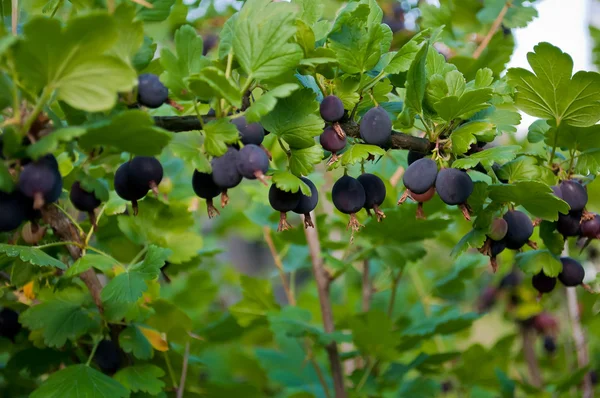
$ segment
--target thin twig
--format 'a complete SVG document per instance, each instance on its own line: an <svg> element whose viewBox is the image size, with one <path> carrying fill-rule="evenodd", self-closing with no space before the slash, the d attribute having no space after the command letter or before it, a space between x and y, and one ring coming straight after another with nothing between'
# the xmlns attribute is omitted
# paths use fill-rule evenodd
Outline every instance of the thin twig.
<svg viewBox="0 0 600 398"><path fill-rule="evenodd" d="M167 351L162 352L164 353L165 361L170 378L174 389L178 389L178 385L175 376L171 362Z"/></svg>
<svg viewBox="0 0 600 398"><path fill-rule="evenodd" d="M188 341L185 346L185 350L183 360L182 371L179 386L176 397L178 398L182 398L184 393L188 367L189 358L190 350L190 344Z"/></svg>
<svg viewBox="0 0 600 398"><path fill-rule="evenodd" d="M390 300L388 305L388 309L387 313L390 318L392 317L396 298L397 294L397 290L399 282L402 276L402 270L399 272L397 276L393 277Z"/></svg>
<svg viewBox="0 0 600 398"><path fill-rule="evenodd" d="M474 50L473 57L474 59L478 59L489 44L491 40L496 33L500 27L505 16L508 10L511 5L511 1L507 1L496 18L493 22L491 26L489 31L475 51Z"/></svg>
<svg viewBox="0 0 600 398"><path fill-rule="evenodd" d="M286 277L282 261L280 256L276 249L271 235L271 231L269 227L265 226L263 229L264 238L266 242L272 256L275 264L278 270L281 281L287 298L290 305L295 306L296 302L294 295L293 295Z"/></svg>
<svg viewBox="0 0 600 398"><path fill-rule="evenodd" d="M317 226L315 224L315 228L309 228L304 230L309 248L313 271L316 281L324 328L325 333L333 333L335 329L332 308L329 293L329 287L330 281L327 273L325 269L321 253L321 247L319 239ZM326 348L329 360L334 384L335 398L347 398L344 382L344 377L341 360L336 342L331 342ZM312 220L316 220L315 216Z"/></svg>
<svg viewBox="0 0 600 398"><path fill-rule="evenodd" d="M535 347L535 331L531 328L522 327L521 331L522 343L523 352L530 376L530 384L538 388L542 387L542 378L534 347Z"/></svg>
<svg viewBox="0 0 600 398"><path fill-rule="evenodd" d="M17 0L12 0L12 10L11 15L12 33L13 35L17 35L18 18L19 10L19 1Z"/></svg>

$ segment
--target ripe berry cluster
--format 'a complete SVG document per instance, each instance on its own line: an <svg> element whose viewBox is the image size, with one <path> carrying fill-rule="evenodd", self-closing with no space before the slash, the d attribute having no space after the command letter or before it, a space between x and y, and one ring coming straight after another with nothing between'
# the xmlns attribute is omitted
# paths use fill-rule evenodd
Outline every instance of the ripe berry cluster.
<svg viewBox="0 0 600 398"><path fill-rule="evenodd" d="M470 221L470 214L467 201L474 189L474 185L468 174L462 170L450 168L445 168L438 171L438 167L436 162L430 158L422 157L411 163L404 174L403 179L404 184L407 189L398 202L398 204L402 204L409 198L418 203L417 214L417 218L424 218L422 205L433 198L436 192L442 201L451 206L458 205L461 209L466 219Z"/></svg>

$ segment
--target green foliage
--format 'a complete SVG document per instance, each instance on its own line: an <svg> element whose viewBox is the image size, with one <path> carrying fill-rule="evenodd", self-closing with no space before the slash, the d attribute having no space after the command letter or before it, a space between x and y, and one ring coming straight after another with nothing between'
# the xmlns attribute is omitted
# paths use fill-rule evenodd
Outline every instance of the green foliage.
<svg viewBox="0 0 600 398"><path fill-rule="evenodd" d="M227 9L170 0L123 2L54 2L13 2L19 13L14 36L6 2L0 8L8 29L0 28L0 228L0 278L0 397L197 397L439 397L451 383L450 397L583 396L582 381L597 365L596 280L593 251L560 232L562 215L578 216L551 188L571 178L584 184L589 198L581 222L600 210L599 166L600 74L574 70L571 56L549 43L539 43L528 56L529 68L505 69L515 47L514 32L537 18L536 1L473 0L436 2L356 0L348 2L247 0ZM578 342L573 340L559 281L554 292L539 299L530 278L540 272L557 278L567 253L585 266L585 289L577 288L581 322L589 344L590 363L566 373L557 363L576 364ZM439 198L445 182L438 178L432 199L406 191L402 179L416 151L433 160L439 169L462 169L473 182L473 191L461 206L448 206ZM212 160L248 143L248 131L235 125L241 116L265 129L253 139L268 152L260 160L261 182L246 179L237 187L191 185L193 171L235 174L251 161L241 158L221 166ZM386 193L367 213L361 209L350 217L338 210L361 198L360 185L352 192L333 195L332 187L342 175L357 177L364 172L380 177ZM502 249L505 242L491 241L502 228L501 217L514 208L524 212L534 231L520 250ZM62 182L52 187L56 202L41 204L39 192L27 193L29 162L51 163L54 155ZM290 198L286 218L269 206L269 183L286 192L312 194L302 177L310 178L319 191L318 204L309 218ZM366 144L362 116L376 105L385 110L392 121L393 139L381 146ZM125 188L114 179L118 167L138 156L155 156L162 166L162 180L149 182L143 169L129 172ZM80 212L69 192L75 182L101 202L93 212ZM339 97L345 109L338 123L324 122L320 102L330 94ZM346 147L327 161L319 137L331 125ZM541 312L556 314L557 325L535 334ZM105 340L115 343L114 370L102 365ZM541 337L554 336L560 348L551 357L542 351ZM137 87L139 74L157 75L163 87ZM130 203L123 189L146 193ZM521 112L537 118L530 126L521 124ZM3 228L14 215L22 225L15 229ZM159 103L139 105L143 92ZM13 310L21 326L9 333ZM542 387L535 387L536 366L541 367ZM377 195L365 185L368 199Z"/></svg>

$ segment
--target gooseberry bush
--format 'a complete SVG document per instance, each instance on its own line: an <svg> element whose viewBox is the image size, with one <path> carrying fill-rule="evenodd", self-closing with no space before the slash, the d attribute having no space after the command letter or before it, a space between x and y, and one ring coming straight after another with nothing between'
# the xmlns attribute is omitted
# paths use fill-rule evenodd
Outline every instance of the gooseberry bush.
<svg viewBox="0 0 600 398"><path fill-rule="evenodd" d="M338 397L593 397L600 351L595 263L600 232L600 198L600 74L590 71L574 71L571 56L549 43L541 42L527 55L528 67L505 69L515 47L513 32L536 18L535 1L507 0L416 2L294 0L287 2L248 0L222 12L211 6L199 20L190 10L200 4L170 0L5 2L1 8L4 26L0 28L0 237L0 395L8 397ZM535 121L522 124L522 114Z"/></svg>

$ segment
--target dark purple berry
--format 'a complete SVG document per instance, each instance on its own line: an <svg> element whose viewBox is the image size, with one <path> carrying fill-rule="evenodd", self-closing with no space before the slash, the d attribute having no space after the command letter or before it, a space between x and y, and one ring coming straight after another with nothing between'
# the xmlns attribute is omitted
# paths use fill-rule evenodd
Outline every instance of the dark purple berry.
<svg viewBox="0 0 600 398"><path fill-rule="evenodd" d="M110 340L102 340L98 345L93 359L100 369L103 372L111 375L117 372L121 366L122 362L121 354L119 347L115 343Z"/></svg>
<svg viewBox="0 0 600 398"><path fill-rule="evenodd" d="M7 338L13 341L17 334L21 331L22 327L19 321L19 314L15 311L8 308L4 308L0 313L0 336Z"/></svg>
<svg viewBox="0 0 600 398"><path fill-rule="evenodd" d="M231 121L237 128L240 135L241 140L244 145L252 144L260 146L262 144L265 134L263 127L258 123L252 123L248 124L244 115L240 117L236 118Z"/></svg>
<svg viewBox="0 0 600 398"><path fill-rule="evenodd" d="M168 100L168 89L162 84L157 76L153 74L147 73L139 76L138 81L138 103L149 108L158 108Z"/></svg>
<svg viewBox="0 0 600 398"><path fill-rule="evenodd" d="M581 231L580 222L582 215L582 211L572 211L565 215L559 213L559 217L557 223L557 231L565 237L579 236Z"/></svg>
<svg viewBox="0 0 600 398"><path fill-rule="evenodd" d="M23 169L19 178L19 189L24 195L34 200L34 208L39 209L45 204L55 202L59 198L62 191L62 179L58 169L58 165L55 158L51 155L47 155L37 161L27 164Z"/></svg>
<svg viewBox="0 0 600 398"><path fill-rule="evenodd" d="M9 232L17 228L23 222L29 218L30 210L31 212L32 203L31 199L27 198L21 193L18 190L11 193L0 192L0 232Z"/></svg>
<svg viewBox="0 0 600 398"><path fill-rule="evenodd" d="M491 242L490 251L491 257L496 257L506 249L506 243L503 239L499 241L493 241Z"/></svg>
<svg viewBox="0 0 600 398"><path fill-rule="evenodd" d="M133 184L138 186L140 190L146 189L146 193L150 188L157 193L157 187L163 179L163 167L157 159L153 157L137 156L130 162L129 171L129 176L130 180Z"/></svg>
<svg viewBox="0 0 600 398"><path fill-rule="evenodd" d="M320 112L321 116L325 121L330 122L337 122L343 118L344 114L344 106L341 100L337 96L331 95L324 98L320 105Z"/></svg>
<svg viewBox="0 0 600 398"><path fill-rule="evenodd" d="M560 191L562 195L562 199L570 205L572 211L583 211L588 201L588 195L586 190L579 182L572 180L564 181L560 184Z"/></svg>
<svg viewBox="0 0 600 398"><path fill-rule="evenodd" d="M569 257L562 257L561 261L563 268L561 272L558 276L558 278L564 286L570 287L579 286L583 282L585 275L585 271L582 265L577 261Z"/></svg>
<svg viewBox="0 0 600 398"><path fill-rule="evenodd" d="M360 134L362 139L368 144L383 146L387 144L390 139L392 130L392 122L387 112L382 107L376 107L369 110L363 117L360 124Z"/></svg>
<svg viewBox="0 0 600 398"><path fill-rule="evenodd" d="M220 187L223 190L234 188L240 183L243 177L238 171L237 164L238 150L232 147L230 147L224 155L220 157L213 158L211 162L213 179L216 185Z"/></svg>
<svg viewBox="0 0 600 398"><path fill-rule="evenodd" d="M239 174L248 179L254 179L258 178L262 179L264 175L269 170L269 160L265 151L258 146L250 144L245 146L239 151L236 164Z"/></svg>
<svg viewBox="0 0 600 398"><path fill-rule="evenodd" d="M412 192L416 194L423 194L429 190L435 184L438 173L438 168L436 162L428 158L423 158L416 161L409 166L404 174L403 179L404 185Z"/></svg>
<svg viewBox="0 0 600 398"><path fill-rule="evenodd" d="M585 237L589 239L600 239L600 217L598 214L594 214L593 218L590 220L586 220L582 222L580 227L581 231L581 236Z"/></svg>
<svg viewBox="0 0 600 398"><path fill-rule="evenodd" d="M117 194L123 199L132 202L134 214L137 214L137 201L143 198L148 193L148 187L141 186L137 184L134 184L130 174L131 162L126 162L117 169L114 180L114 187Z"/></svg>
<svg viewBox="0 0 600 398"><path fill-rule="evenodd" d="M332 199L335 207L341 212L347 214L352 214L358 212L364 207L366 200L366 194L362 185L358 180L348 176L344 176L337 180L332 189Z"/></svg>
<svg viewBox="0 0 600 398"><path fill-rule="evenodd" d="M469 197L472 193L474 189L474 185L469 175L462 170L447 168L448 169L443 169L438 173L435 184L436 190L438 195L443 202L449 205L458 205L466 203Z"/></svg>
<svg viewBox="0 0 600 398"><path fill-rule="evenodd" d="M305 227L314 227L311 217L310 213L315 209L318 203L319 199L318 191L316 187L312 181L305 177L300 177L303 182L308 185L311 191L310 197L302 193L298 204L293 210L294 214L295 213L304 215Z"/></svg>
<svg viewBox="0 0 600 398"><path fill-rule="evenodd" d="M557 282L556 278L546 276L542 271L536 275L532 279L532 284L535 289L541 294L548 293L552 291L555 287Z"/></svg>
<svg viewBox="0 0 600 398"><path fill-rule="evenodd" d="M291 228L290 224L287 221L286 213L295 209L299 205L302 195L301 191L293 192L284 191L276 187L276 185L272 184L269 191L269 203L273 209L280 212L280 219L278 231L282 231Z"/></svg>
<svg viewBox="0 0 600 398"><path fill-rule="evenodd" d="M508 249L515 250L519 249L529 242L529 240L533 233L533 224L529 217L525 213L515 210L513 211L508 211L503 217L509 226L505 238L506 246Z"/></svg>
<svg viewBox="0 0 600 398"><path fill-rule="evenodd" d="M76 181L72 184L69 196L71 201L75 208L83 212L93 212L102 202L98 199L97 199L93 191L90 192L82 188L79 181Z"/></svg>
<svg viewBox="0 0 600 398"><path fill-rule="evenodd" d="M325 150L335 154L341 151L345 148L347 142L346 138L340 138L336 131L331 127L326 127L320 137L320 144Z"/></svg>
<svg viewBox="0 0 600 398"><path fill-rule="evenodd" d="M547 353L551 354L555 353L555 352L557 348L554 338L551 336L546 336L545 335L543 344L545 349Z"/></svg>
<svg viewBox="0 0 600 398"><path fill-rule="evenodd" d="M379 208L383 203L386 197L386 188L384 183L378 176L368 173L364 173L356 179L361 183L365 191L366 198L364 207L367 211L374 210L377 216L379 221L386 216L384 214Z"/></svg>
<svg viewBox="0 0 600 398"><path fill-rule="evenodd" d="M213 203L213 199L221 193L221 188L216 185L213 180L213 175L208 173L202 173L197 170L193 172L192 185L194 191L197 196L206 200L207 204L207 208L209 219L219 214L218 210L214 207Z"/></svg>
<svg viewBox="0 0 600 398"><path fill-rule="evenodd" d="M409 166L418 160L423 158L427 155L426 154L419 152L417 152L410 150L408 152L407 158L407 162Z"/></svg>

